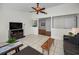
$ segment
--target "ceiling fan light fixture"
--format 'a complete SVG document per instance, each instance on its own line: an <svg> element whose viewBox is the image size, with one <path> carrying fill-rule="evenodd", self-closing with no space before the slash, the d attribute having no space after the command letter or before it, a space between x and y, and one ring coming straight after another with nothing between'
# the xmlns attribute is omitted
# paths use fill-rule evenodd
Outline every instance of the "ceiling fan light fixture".
<svg viewBox="0 0 79 59"><path fill-rule="evenodd" d="M41 8L39 4L40 3L37 3L37 7L32 7L32 9L34 9L36 13L37 14L42 13L46 14L48 13L44 12L45 8Z"/></svg>

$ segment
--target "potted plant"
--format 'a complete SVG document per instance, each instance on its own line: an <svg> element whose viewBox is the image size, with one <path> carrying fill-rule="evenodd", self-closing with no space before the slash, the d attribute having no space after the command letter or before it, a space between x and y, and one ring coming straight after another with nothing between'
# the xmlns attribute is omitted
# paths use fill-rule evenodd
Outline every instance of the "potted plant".
<svg viewBox="0 0 79 59"><path fill-rule="evenodd" d="M8 43L16 43L16 38L14 37L10 37L7 42Z"/></svg>
<svg viewBox="0 0 79 59"><path fill-rule="evenodd" d="M33 26L32 24L32 27L36 27L38 26L34 24Z"/></svg>

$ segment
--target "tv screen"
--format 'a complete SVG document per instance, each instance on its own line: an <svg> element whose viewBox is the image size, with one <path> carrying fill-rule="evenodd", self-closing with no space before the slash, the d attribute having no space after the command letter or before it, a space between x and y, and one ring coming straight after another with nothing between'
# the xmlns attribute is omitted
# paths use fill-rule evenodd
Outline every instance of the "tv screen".
<svg viewBox="0 0 79 59"><path fill-rule="evenodd" d="M22 23L10 22L10 23L9 26L10 24L10 29L22 29Z"/></svg>

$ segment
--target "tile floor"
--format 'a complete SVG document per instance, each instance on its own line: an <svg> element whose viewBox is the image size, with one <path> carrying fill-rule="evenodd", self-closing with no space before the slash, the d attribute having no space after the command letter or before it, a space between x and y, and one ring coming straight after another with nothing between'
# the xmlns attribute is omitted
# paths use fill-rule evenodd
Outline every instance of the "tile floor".
<svg viewBox="0 0 79 59"><path fill-rule="evenodd" d="M22 49L27 46L28 46L28 45L32 47L38 51L42 53L42 49L41 46L48 38L48 36L38 35L29 35L24 38L18 40L24 44L23 48L22 46L21 49ZM54 45L52 45L50 51L50 55L64 55L63 46L63 40L59 40L55 39ZM47 55L47 51L45 51L44 54Z"/></svg>

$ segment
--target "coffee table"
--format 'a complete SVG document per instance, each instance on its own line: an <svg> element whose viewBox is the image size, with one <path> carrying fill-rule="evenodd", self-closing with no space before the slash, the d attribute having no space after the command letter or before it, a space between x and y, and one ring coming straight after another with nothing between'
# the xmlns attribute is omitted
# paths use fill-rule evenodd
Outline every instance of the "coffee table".
<svg viewBox="0 0 79 59"><path fill-rule="evenodd" d="M16 53L20 51L21 50L19 48L24 45L20 42L16 42L16 43L6 45L6 46L0 48L0 55L7 55L7 53L13 50L17 51L16 52Z"/></svg>

